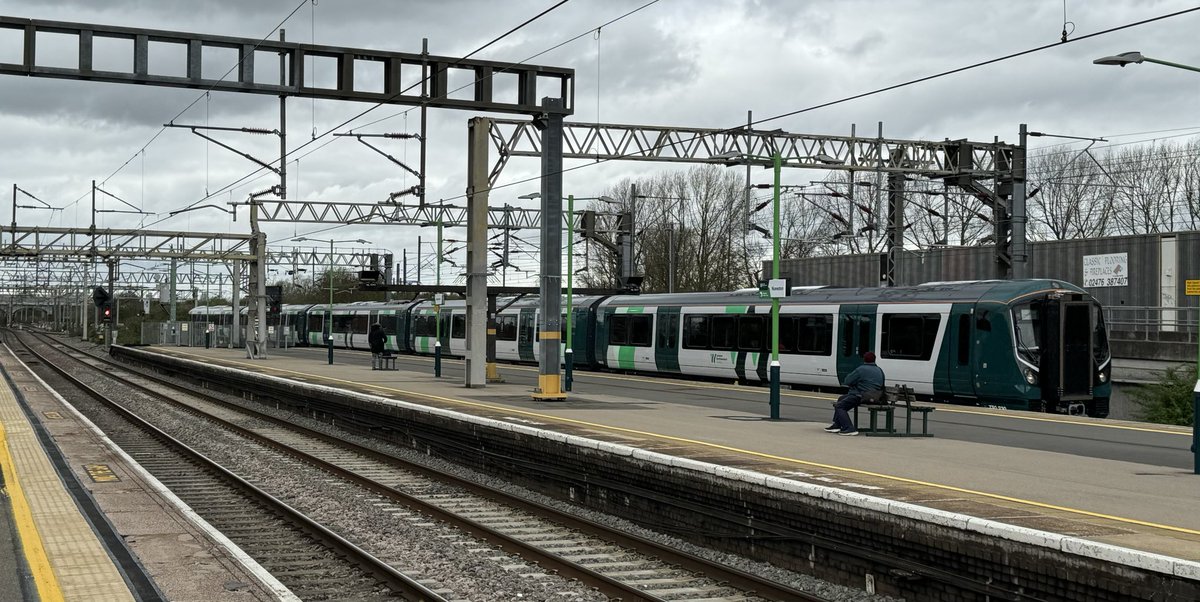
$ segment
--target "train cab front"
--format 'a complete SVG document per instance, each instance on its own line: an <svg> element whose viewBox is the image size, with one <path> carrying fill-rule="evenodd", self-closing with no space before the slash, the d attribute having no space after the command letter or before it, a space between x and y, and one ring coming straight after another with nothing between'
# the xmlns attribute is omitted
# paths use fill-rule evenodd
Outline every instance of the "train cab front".
<svg viewBox="0 0 1200 602"><path fill-rule="evenodd" d="M1037 394L1045 411L1099 417L1108 416L1111 391L1111 358L1101 305L1085 292L1059 289L1011 305L1016 357L1030 394Z"/></svg>

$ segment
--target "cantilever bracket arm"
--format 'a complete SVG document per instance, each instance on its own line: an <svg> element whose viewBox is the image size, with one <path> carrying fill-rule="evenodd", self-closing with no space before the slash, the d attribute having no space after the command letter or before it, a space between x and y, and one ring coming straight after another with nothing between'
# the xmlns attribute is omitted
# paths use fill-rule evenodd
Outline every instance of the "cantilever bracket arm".
<svg viewBox="0 0 1200 602"><path fill-rule="evenodd" d="M280 169L260 160L249 154L238 150L216 139L199 132L196 127L190 127L192 133L230 151L278 175L282 172Z"/></svg>
<svg viewBox="0 0 1200 602"><path fill-rule="evenodd" d="M401 168L407 171L419 179L423 180L422 174L408 166L406 164L380 149L363 139L362 135L355 134L351 134L357 141L371 149Z"/></svg>

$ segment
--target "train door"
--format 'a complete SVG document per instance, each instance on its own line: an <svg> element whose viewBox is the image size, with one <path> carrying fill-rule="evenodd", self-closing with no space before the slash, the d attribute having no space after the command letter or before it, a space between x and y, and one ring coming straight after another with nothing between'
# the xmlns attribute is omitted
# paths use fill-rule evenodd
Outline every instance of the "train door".
<svg viewBox="0 0 1200 602"><path fill-rule="evenodd" d="M654 354L657 372L679 373L680 313L681 307L665 307L661 306L657 309L658 319L656 326Z"/></svg>
<svg viewBox="0 0 1200 602"><path fill-rule="evenodd" d="M441 345L442 355L451 355L450 339L451 331L451 320L452 310L443 306L439 310L437 319L439 320L438 325L439 329L438 334Z"/></svg>
<svg viewBox="0 0 1200 602"><path fill-rule="evenodd" d="M518 318L518 341L517 339L518 354L521 360L527 362L532 362L536 361L534 353L534 344L536 325L536 308L521 308Z"/></svg>
<svg viewBox="0 0 1200 602"><path fill-rule="evenodd" d="M848 374L863 363L862 356L868 351L875 351L875 325L877 308L877 304L865 304L861 305L842 305L839 312L838 337L839 347L837 365L839 382L843 382Z"/></svg>
<svg viewBox="0 0 1200 602"><path fill-rule="evenodd" d="M973 377L973 362L977 354L974 349L975 344L973 306L969 304L954 304L951 309L945 337L946 344L942 347L947 351L940 360L939 372L944 370L945 378L944 392L935 379L935 393L960 398L976 398Z"/></svg>
<svg viewBox="0 0 1200 602"><path fill-rule="evenodd" d="M1039 375L1043 398L1049 402L1068 401L1091 401L1093 394L1093 373L1092 340L1093 332L1091 303L1083 301L1066 302L1052 299L1039 303L1040 322L1037 326L1039 331Z"/></svg>

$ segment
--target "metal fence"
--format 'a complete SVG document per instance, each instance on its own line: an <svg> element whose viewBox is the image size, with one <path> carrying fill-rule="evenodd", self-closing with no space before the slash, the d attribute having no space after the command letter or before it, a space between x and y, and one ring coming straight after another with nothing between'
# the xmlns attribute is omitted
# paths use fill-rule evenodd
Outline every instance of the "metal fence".
<svg viewBox="0 0 1200 602"><path fill-rule="evenodd" d="M1191 307L1105 306L1105 322L1111 338L1117 339L1128 338L1139 340L1154 340L1172 342L1197 342L1198 332L1200 325L1200 308Z"/></svg>
<svg viewBox="0 0 1200 602"><path fill-rule="evenodd" d="M147 345L180 346L187 347L233 347L232 333L229 326L181 321L142 322L140 343ZM286 348L294 346L298 336L293 333L293 325L289 323L281 325L268 325L267 345L271 348ZM240 344L244 344L245 335L244 328L238 340Z"/></svg>

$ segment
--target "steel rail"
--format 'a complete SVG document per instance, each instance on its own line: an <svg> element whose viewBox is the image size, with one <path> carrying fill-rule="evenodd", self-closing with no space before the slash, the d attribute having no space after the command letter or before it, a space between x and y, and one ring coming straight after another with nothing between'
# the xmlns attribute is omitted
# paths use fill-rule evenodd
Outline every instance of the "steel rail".
<svg viewBox="0 0 1200 602"><path fill-rule="evenodd" d="M504 491L400 459L385 453L205 394L154 375L139 374L139 376L189 395L200 397L221 406L301 433L403 470L415 472L432 479L450 483L494 502L519 509L544 519L706 576L757 596L772 600L794 600L824 602L827 598L770 581L747 572L570 514L566 514L552 507L515 496ZM379 494L388 496L461 528L475 536L500 546L597 589L607 595L625 600L659 601L645 592L466 518L454 514L422 500L295 449L219 418L204 413L205 418L215 420L225 427L353 481ZM123 370L130 370L128 365L94 356L90 357ZM172 399L172 403L198 411ZM137 383L127 384L141 388Z"/></svg>
<svg viewBox="0 0 1200 602"><path fill-rule="evenodd" d="M14 336L24 349L88 396L109 408L156 439L207 468L289 520L303 531L335 550L409 600L428 602L449 602L445 598L387 564L273 496L240 477L186 444L178 440L82 381L64 367L50 361L19 336ZM175 400L146 387L130 382L110 373L97 370L102 375L125 385L134 387L145 393L175 404ZM70 353L59 352L83 365L88 365ZM50 346L63 344L41 341ZM68 345L62 346L78 351Z"/></svg>

